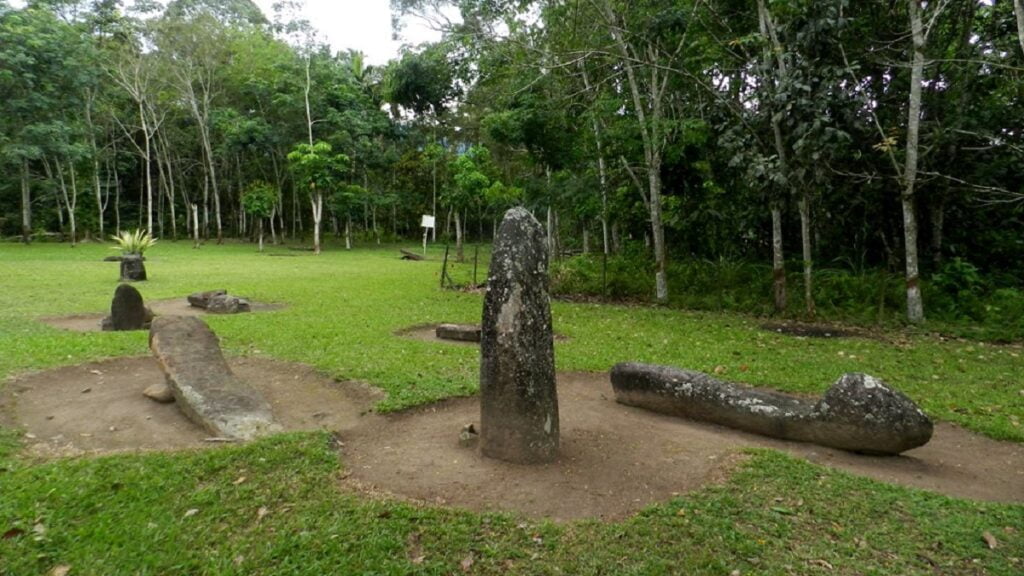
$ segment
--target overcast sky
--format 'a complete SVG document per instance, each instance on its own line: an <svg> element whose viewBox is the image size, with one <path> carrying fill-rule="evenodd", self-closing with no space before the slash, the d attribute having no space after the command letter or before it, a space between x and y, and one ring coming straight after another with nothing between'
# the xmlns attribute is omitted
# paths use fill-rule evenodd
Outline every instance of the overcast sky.
<svg viewBox="0 0 1024 576"><path fill-rule="evenodd" d="M402 43L413 44L440 39L440 35L415 21L408 21L402 33L402 41L392 41L390 2L386 0L305 0L305 17L317 28L336 51L352 48L365 52L369 63L380 64L398 55ZM271 20L273 13L271 7L275 0L253 0Z"/></svg>
<svg viewBox="0 0 1024 576"><path fill-rule="evenodd" d="M336 51L352 48L366 53L368 63L381 64L397 56L402 43L415 45L427 41L436 41L441 35L417 21L406 21L401 41L392 41L390 0L305 0L305 16ZM272 21L273 15L272 6L275 0L253 0ZM17 7L24 6L24 0L14 0L10 3ZM125 0L125 5L130 5L133 0Z"/></svg>

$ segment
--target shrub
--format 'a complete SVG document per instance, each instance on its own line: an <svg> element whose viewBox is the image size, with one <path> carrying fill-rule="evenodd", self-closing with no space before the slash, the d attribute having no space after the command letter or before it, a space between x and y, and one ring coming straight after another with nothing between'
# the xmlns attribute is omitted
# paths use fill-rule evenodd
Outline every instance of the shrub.
<svg viewBox="0 0 1024 576"><path fill-rule="evenodd" d="M146 250L156 244L157 240L150 235L149 232L138 229L133 232L124 231L119 235L115 235L111 236L117 245L112 249L121 250L124 255L137 255L142 256Z"/></svg>

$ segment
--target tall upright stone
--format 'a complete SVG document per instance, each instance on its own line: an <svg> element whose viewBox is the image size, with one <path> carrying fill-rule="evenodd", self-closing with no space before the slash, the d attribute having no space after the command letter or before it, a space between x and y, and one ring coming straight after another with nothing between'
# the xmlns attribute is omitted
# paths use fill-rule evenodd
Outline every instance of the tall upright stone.
<svg viewBox="0 0 1024 576"><path fill-rule="evenodd" d="M128 284L120 284L116 290L111 305L110 327L115 331L142 330L147 322L147 313L142 296L137 289Z"/></svg>
<svg viewBox="0 0 1024 576"><path fill-rule="evenodd" d="M480 445L485 456L517 463L544 463L556 459L559 445L559 417L556 389L552 325L548 287L548 257L543 228L526 209L514 208L506 212L496 238L490 266L481 333L481 416Z"/></svg>
<svg viewBox="0 0 1024 576"><path fill-rule="evenodd" d="M122 257L120 268L121 278L121 282L138 281L143 281L147 280L147 276L144 261L142 255L133 254L129 254Z"/></svg>

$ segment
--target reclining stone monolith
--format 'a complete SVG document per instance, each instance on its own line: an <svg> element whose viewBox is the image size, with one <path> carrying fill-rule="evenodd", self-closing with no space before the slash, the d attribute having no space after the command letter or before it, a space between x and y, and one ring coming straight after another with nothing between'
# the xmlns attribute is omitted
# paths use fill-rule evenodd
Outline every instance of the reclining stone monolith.
<svg viewBox="0 0 1024 576"><path fill-rule="evenodd" d="M515 207L506 213L497 234L491 261L484 305L481 338L481 415L480 446L485 456L523 464L549 462L556 459L559 445L559 418L555 376L553 337L548 286L548 259L543 228L527 210Z"/></svg>

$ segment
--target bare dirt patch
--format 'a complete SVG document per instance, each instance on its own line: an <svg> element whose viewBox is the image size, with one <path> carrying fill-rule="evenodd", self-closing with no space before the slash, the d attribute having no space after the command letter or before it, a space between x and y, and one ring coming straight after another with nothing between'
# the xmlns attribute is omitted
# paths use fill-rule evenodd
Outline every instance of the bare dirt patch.
<svg viewBox="0 0 1024 576"><path fill-rule="evenodd" d="M720 427L673 418L617 404L606 374L560 374L558 379L562 438L561 457L552 464L537 466L514 465L481 457L478 449L461 447L457 439L464 423L480 423L478 398L455 399L384 417L368 411L382 396L361 384L336 383L305 366L252 358L231 360L232 370L258 388L271 404L275 417L287 430L327 429L337 434L345 467L344 487L365 493L478 510L501 510L560 520L583 518L618 519L644 507L728 478L746 447L773 447L818 463L876 479L966 498L1006 502L1024 502L1024 445L994 441L941 422L930 444L899 457L862 456L812 445L773 440ZM185 418L174 404L160 405L142 396L143 389L164 379L152 358L129 358L65 368L25 376L6 383L0 393L0 424L25 430L29 454L45 457L130 450L172 450L211 446L204 431Z"/></svg>
<svg viewBox="0 0 1024 576"><path fill-rule="evenodd" d="M109 311L104 313L75 315L55 317L44 317L39 319L42 323L61 329L80 332L101 332L101 322L104 317L109 316ZM207 311L190 305L185 297L170 299L145 301L145 305L151 309L155 315L198 316L210 315ZM250 302L252 312L256 312L276 310L284 308L283 304L271 304L254 302Z"/></svg>
<svg viewBox="0 0 1024 576"><path fill-rule="evenodd" d="M832 325L785 321L770 322L760 325L763 330L797 337L812 338L849 338L853 337L874 338L875 336L866 330L848 327L841 327Z"/></svg>
<svg viewBox="0 0 1024 576"><path fill-rule="evenodd" d="M436 329L441 324L422 324L401 329L394 332L395 336L430 342L455 345L477 347L481 346L479 342L463 341L438 338L436 334ZM554 339L557 342L569 341L569 337L555 333Z"/></svg>

